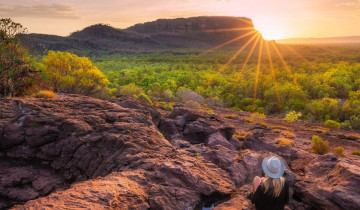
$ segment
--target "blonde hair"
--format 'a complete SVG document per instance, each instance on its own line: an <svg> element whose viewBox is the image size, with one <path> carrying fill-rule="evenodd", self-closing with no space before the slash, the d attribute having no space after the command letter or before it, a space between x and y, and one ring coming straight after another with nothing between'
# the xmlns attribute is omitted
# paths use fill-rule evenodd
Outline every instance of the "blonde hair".
<svg viewBox="0 0 360 210"><path fill-rule="evenodd" d="M278 178L271 178L266 175L266 178L263 184L265 188L265 193L269 192L270 193L274 196L277 197L279 196L284 186L285 182L285 178L282 177Z"/></svg>

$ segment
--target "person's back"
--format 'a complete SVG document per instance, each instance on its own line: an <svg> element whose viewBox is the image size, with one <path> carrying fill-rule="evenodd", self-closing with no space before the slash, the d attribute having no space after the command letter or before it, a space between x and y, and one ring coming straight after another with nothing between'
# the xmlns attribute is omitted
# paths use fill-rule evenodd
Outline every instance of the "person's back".
<svg viewBox="0 0 360 210"><path fill-rule="evenodd" d="M287 183L285 181L283 188L278 196L274 195L271 189L267 192L265 192L266 190L264 184L265 183L260 184L251 199L252 203L254 203L257 210L280 210L284 209L285 204L288 202L289 198L289 187Z"/></svg>
<svg viewBox="0 0 360 210"><path fill-rule="evenodd" d="M285 204L289 201L289 187L285 180L282 176L284 172L284 165L279 158L272 156L274 157L269 157L264 159L262 166L264 171L266 175L266 178L255 177L253 183L253 189L254 193L251 198L252 203L254 203L257 210L267 210L265 209L274 210L280 210L284 209Z"/></svg>

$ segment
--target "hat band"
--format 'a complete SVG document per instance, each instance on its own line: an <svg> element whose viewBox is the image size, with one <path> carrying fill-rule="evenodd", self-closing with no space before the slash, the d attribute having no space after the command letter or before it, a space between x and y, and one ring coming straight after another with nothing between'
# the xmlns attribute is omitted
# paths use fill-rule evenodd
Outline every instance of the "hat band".
<svg viewBox="0 0 360 210"><path fill-rule="evenodd" d="M278 170L274 169L276 170L269 169L269 167L267 167L267 168L271 173L276 174L280 171Z"/></svg>

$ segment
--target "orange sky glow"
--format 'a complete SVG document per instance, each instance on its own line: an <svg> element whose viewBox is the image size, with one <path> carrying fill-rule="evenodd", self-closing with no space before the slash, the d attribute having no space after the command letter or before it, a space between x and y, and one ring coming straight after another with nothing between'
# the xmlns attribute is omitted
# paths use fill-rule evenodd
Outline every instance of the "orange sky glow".
<svg viewBox="0 0 360 210"><path fill-rule="evenodd" d="M65 36L75 31L96 23L105 23L117 28L125 28L137 23L152 21L161 18L172 18L198 16L228 16L247 17L252 19L256 28L262 33L265 39L278 39L298 37L320 37L353 36L360 35L360 0L250 0L135 0L66 0L62 1L48 0L0 0L0 17L9 17L27 27L30 33L41 33L61 35Z"/></svg>

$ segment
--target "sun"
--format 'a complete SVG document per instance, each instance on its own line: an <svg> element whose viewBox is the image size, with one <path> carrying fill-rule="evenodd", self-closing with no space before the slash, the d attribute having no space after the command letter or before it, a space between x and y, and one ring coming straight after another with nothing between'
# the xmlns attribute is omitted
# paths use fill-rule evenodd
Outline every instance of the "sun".
<svg viewBox="0 0 360 210"><path fill-rule="evenodd" d="M265 40L276 40L283 39L287 37L287 34L284 28L282 27L276 27L272 25L268 24L255 24L256 29L260 32Z"/></svg>

